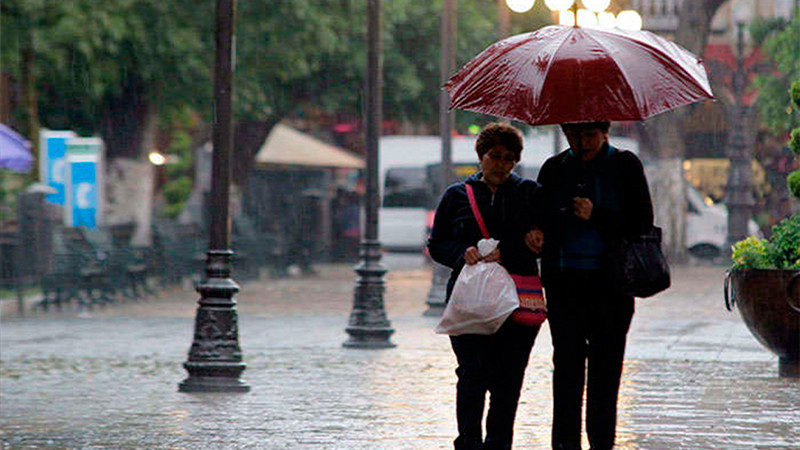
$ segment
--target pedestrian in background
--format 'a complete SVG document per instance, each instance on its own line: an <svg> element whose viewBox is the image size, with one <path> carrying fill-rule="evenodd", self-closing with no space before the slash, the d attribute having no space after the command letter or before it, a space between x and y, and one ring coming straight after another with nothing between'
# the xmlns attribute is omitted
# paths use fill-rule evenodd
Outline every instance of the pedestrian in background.
<svg viewBox="0 0 800 450"><path fill-rule="evenodd" d="M544 286L554 353L552 448L560 450L581 450L581 419L584 384L587 392L586 427L591 450L607 450L615 446L616 408L628 330L634 311L634 298L621 293L616 273L623 238L640 234L653 224L653 211L647 183L641 162L633 153L616 149L608 144L609 122L562 124L570 148L548 159L541 168L538 178L544 195L543 228L546 237L542 257L542 281Z"/></svg>
<svg viewBox="0 0 800 450"><path fill-rule="evenodd" d="M530 205L535 202L538 186L535 181L522 178L512 172L522 153L522 137L520 131L508 124L493 123L486 126L479 135L475 146L481 169L465 181L448 187L437 208L428 247L432 260L452 268L452 273L447 288L447 299L464 264L472 265L480 262L498 262L511 274L538 275L535 252L543 239L540 230L531 231L537 220ZM508 319L494 335L467 334L449 337L458 365L456 372L458 377L456 401L458 436L454 442L456 450L487 449L511 449L514 421L525 370L539 326L526 326ZM484 237L472 211L466 186L471 185L479 211L492 238L499 240L498 247L482 259L475 244ZM486 422L486 438L483 438L482 422L486 392L491 393ZM526 246L526 234L530 247Z"/></svg>

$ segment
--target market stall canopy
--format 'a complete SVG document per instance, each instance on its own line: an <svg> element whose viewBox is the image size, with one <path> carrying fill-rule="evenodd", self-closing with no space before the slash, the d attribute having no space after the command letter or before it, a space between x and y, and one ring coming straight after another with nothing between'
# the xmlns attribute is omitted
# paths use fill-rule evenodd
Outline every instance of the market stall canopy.
<svg viewBox="0 0 800 450"><path fill-rule="evenodd" d="M351 168L362 169L365 165L362 159L346 151L317 139L283 124L277 124L271 131L265 142L259 150L255 158L256 164L267 164L330 167Z"/></svg>

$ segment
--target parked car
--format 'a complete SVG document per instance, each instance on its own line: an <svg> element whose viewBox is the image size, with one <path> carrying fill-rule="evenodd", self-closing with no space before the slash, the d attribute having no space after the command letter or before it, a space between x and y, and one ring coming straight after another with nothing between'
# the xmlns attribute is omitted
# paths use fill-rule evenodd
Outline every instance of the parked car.
<svg viewBox="0 0 800 450"><path fill-rule="evenodd" d="M702 259L714 259L723 256L725 248L728 244L727 240L728 210L724 204L716 204L709 198L704 196L690 185L686 188L688 209L686 231L687 249L692 256ZM748 234L761 238L763 237L758 225L751 219L748 223Z"/></svg>

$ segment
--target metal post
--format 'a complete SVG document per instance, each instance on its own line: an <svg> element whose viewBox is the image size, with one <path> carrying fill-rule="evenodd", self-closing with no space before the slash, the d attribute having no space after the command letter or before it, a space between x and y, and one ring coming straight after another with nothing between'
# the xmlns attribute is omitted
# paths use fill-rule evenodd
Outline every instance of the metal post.
<svg viewBox="0 0 800 450"><path fill-rule="evenodd" d="M440 91L440 103L439 108L440 116L441 158L441 173L435 182L436 186L435 192L441 194L444 190L454 179L452 164L452 145L451 134L454 124L454 118L449 109L449 94L443 87ZM455 44L456 0L444 0L442 7L441 28L441 54L440 75L441 85L445 84L454 70L455 66L455 55L454 48ZM448 267L434 263L432 281L426 301L428 308L424 313L425 316L440 316L446 306L446 284L449 278L451 271Z"/></svg>
<svg viewBox="0 0 800 450"><path fill-rule="evenodd" d="M251 388L239 378L245 368L238 339L238 318L233 297L240 289L231 277L230 259L233 254L229 247L230 224L229 215L230 156L233 142L231 101L233 84L232 43L235 21L235 0L216 0L216 57L215 62L213 152L209 237L209 248L205 265L205 277L196 290L201 294L196 315L194 337L187 361L183 364L190 376L179 384L179 392L246 392Z"/></svg>
<svg viewBox="0 0 800 450"><path fill-rule="evenodd" d="M441 54L440 77L442 87L447 81L455 68L455 44L456 0L444 0L441 21L441 39L442 45ZM452 160L452 148L451 133L454 126L454 117L449 108L449 95L446 89L440 88L440 128L442 160L441 166L442 174L441 178L442 188L446 187L453 179Z"/></svg>
<svg viewBox="0 0 800 450"><path fill-rule="evenodd" d="M755 202L752 191L752 169L751 165L752 151L749 144L753 140L748 137L749 129L745 130L749 108L743 104L743 97L747 74L744 67L743 42L743 23L737 23L737 65L733 74L733 86L735 103L731 108L731 128L727 155L730 161L730 170L726 190L726 203L729 211L728 222L728 242L730 246L748 235L748 224Z"/></svg>
<svg viewBox="0 0 800 450"><path fill-rule="evenodd" d="M382 77L381 45L380 32L381 25L380 18L381 4L380 0L367 0L367 23L367 70L365 108L366 124L365 140L366 146L366 229L360 245L360 262L355 270L358 275L354 295L354 303L346 330L350 337L342 345L349 348L387 348L396 346L389 340L394 331L386 315L383 302L385 267L380 263L381 255L381 245L378 239L378 217L379 197L378 193L379 155L379 139L381 131Z"/></svg>

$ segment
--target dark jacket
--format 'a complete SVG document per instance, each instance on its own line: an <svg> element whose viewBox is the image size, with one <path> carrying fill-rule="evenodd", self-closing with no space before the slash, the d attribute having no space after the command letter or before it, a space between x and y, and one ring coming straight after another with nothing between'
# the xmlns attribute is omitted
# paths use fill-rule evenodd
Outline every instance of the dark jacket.
<svg viewBox="0 0 800 450"><path fill-rule="evenodd" d="M542 187L542 223L545 239L542 257L542 277L546 287L552 272L559 270L559 262L565 242L565 231L580 226L596 230L603 242L605 262L600 266L609 271L617 266L623 239L645 232L653 223L653 210L647 182L641 162L631 151L614 150L610 153L607 144L598 156L587 164L592 165L590 173L603 173L602 179L607 181L587 194L587 166L569 150L552 157L545 162L538 175L538 181ZM572 202L574 196L588 196L593 203L592 215L587 222L574 216Z"/></svg>
<svg viewBox="0 0 800 450"><path fill-rule="evenodd" d="M510 273L524 275L538 275L536 260L537 255L528 249L524 242L524 235L538 223L534 205L538 203L538 185L535 181L523 178L513 173L505 183L500 186L494 194L482 180L480 172L468 178L465 182L452 185L445 191L437 208L428 245L429 252L434 261L453 269L447 290L447 298L449 299L452 287L465 262L463 256L467 248L476 245L483 236L471 209L466 192L465 183L469 183L473 188L478 206L491 237L499 241L501 263Z"/></svg>

